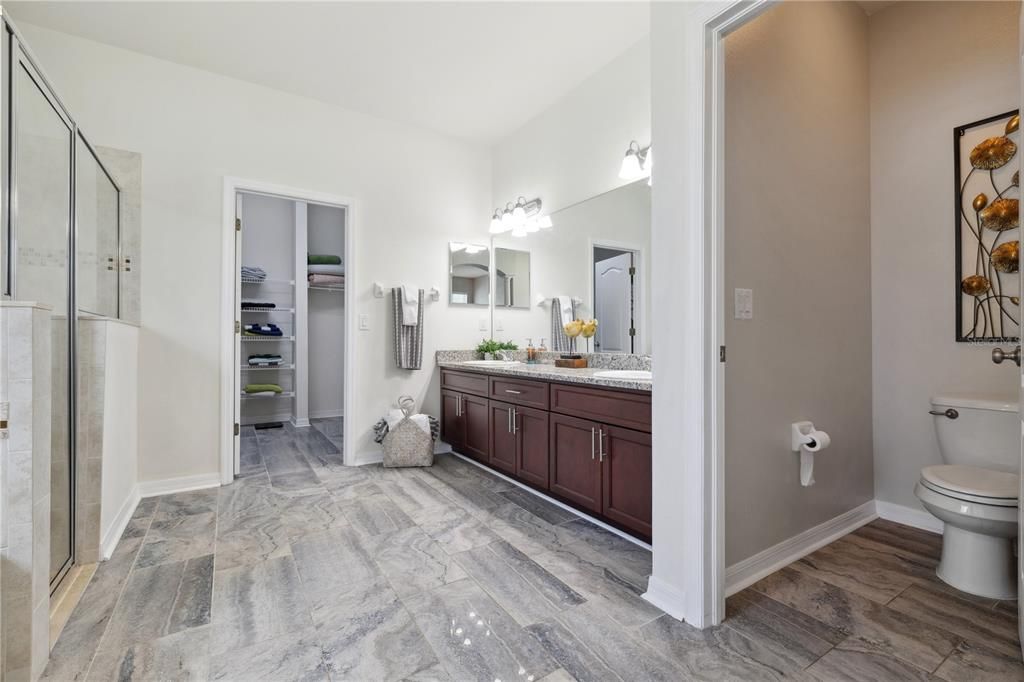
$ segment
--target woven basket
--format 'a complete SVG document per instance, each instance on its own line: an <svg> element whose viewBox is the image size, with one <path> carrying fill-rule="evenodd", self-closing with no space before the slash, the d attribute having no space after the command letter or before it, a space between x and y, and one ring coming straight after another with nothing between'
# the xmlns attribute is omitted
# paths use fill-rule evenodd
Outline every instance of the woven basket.
<svg viewBox="0 0 1024 682"><path fill-rule="evenodd" d="M405 416L395 427L389 430L382 443L383 451L383 467L425 467L433 465L434 453L433 440L430 433L425 432L409 418L414 414L415 403L410 396L402 396L399 400L399 406Z"/></svg>

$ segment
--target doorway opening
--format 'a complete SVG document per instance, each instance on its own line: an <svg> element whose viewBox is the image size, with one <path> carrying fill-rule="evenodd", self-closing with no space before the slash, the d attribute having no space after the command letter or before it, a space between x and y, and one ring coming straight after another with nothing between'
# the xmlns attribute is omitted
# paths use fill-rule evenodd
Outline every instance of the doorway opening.
<svg viewBox="0 0 1024 682"><path fill-rule="evenodd" d="M640 336L642 308L640 299L641 265L641 250L620 245L594 243L591 250L592 296L594 317L600 322L594 338L594 351L612 353L637 353L643 346Z"/></svg>

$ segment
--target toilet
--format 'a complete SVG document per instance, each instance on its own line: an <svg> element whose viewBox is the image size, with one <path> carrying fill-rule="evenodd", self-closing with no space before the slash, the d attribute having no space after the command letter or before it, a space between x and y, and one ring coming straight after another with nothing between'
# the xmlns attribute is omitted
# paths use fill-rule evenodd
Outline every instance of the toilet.
<svg viewBox="0 0 1024 682"><path fill-rule="evenodd" d="M924 507L944 523L942 554L937 574L943 581L964 592L993 599L1017 599L1016 559L1014 545L1017 535L1020 462L1020 430L1017 401L1001 400L969 395L945 395L932 398L931 405L940 451L944 464L925 467L914 491Z"/></svg>

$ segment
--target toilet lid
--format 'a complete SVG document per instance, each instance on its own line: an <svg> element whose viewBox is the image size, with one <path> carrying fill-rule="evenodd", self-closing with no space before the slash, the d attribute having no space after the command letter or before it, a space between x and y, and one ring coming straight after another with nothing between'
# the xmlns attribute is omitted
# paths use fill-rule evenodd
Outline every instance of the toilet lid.
<svg viewBox="0 0 1024 682"><path fill-rule="evenodd" d="M922 479L926 482L952 492L982 497L1006 500L1017 500L1019 493L1020 480L1016 474L963 465L936 465L922 468Z"/></svg>

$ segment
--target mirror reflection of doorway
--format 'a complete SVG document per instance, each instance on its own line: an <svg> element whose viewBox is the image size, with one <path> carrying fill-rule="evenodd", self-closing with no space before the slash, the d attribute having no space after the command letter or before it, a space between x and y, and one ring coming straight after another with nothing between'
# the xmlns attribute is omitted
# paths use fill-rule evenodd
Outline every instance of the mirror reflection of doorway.
<svg viewBox="0 0 1024 682"><path fill-rule="evenodd" d="M635 251L594 245L592 255L594 279L594 317L600 322L594 340L594 352L636 353L639 306L637 304L636 286L638 279L638 259Z"/></svg>

